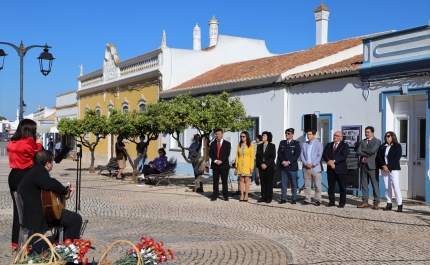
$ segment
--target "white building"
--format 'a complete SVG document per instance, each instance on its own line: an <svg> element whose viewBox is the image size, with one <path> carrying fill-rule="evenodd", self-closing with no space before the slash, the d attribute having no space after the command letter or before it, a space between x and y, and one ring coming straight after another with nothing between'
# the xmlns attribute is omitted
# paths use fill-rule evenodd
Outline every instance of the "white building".
<svg viewBox="0 0 430 265"><path fill-rule="evenodd" d="M327 36L327 32L317 32L316 46L307 50L281 55L224 65L203 74L167 91L163 91L160 96L167 99L182 93L189 92L195 95L229 91L232 97L240 97L247 111L255 120L254 134L270 130L274 135L273 141L277 146L284 137L284 130L291 127L295 129L295 139L304 142L303 121L305 114L316 114L318 118L318 137L324 144L331 141L334 130L340 130L342 126L355 125L361 126L364 135L364 128L369 125L375 127L375 136L382 139L386 131L395 131L406 152L402 158L401 189L404 196L409 198L424 199L430 204L430 191L429 148L430 123L427 118L430 108L428 98L430 87L430 24L418 27L395 32L381 33L332 42L327 42L320 36ZM234 158L239 137L239 133L227 133L225 138L232 142L232 151L230 159ZM192 174L191 166L185 163L178 152L178 173ZM329 12L320 6L315 12L317 30L329 30L321 22L318 12ZM185 144L189 145L194 130L190 129L184 132ZM168 136L162 140L167 142L171 153L176 151L175 145ZM380 189L384 192L383 182L380 180ZM321 15L328 19L328 13Z"/></svg>

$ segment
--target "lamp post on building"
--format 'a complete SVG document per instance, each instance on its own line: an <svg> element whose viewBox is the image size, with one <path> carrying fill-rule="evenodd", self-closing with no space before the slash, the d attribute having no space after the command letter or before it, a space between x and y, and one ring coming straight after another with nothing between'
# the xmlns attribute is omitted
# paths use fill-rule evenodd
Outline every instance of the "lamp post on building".
<svg viewBox="0 0 430 265"><path fill-rule="evenodd" d="M49 51L50 46L46 44L44 46L40 45L34 45L25 47L21 41L19 47L13 44L5 42L0 42L2 44L8 45L14 48L17 52L20 59L20 100L19 119L20 122L23 118L24 107L23 92L23 74L24 68L23 61L25 54L26 56L27 51L33 48L44 48L44 50L37 59L39 60L40 70L43 75L46 76L50 73L52 65L52 61L55 59ZM4 50L0 49L0 60L1 64L0 66L0 70L3 69L4 59L7 55ZM49 65L44 65L44 63L47 64Z"/></svg>

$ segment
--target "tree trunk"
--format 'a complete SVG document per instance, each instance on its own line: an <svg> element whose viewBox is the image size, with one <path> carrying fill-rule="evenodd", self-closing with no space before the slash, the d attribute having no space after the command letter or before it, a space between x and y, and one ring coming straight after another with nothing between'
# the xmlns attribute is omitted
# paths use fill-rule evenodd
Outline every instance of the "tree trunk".
<svg viewBox="0 0 430 265"><path fill-rule="evenodd" d="M90 149L91 155L91 162L89 170L89 173L95 173L94 163L95 161L94 151L95 151L94 149Z"/></svg>

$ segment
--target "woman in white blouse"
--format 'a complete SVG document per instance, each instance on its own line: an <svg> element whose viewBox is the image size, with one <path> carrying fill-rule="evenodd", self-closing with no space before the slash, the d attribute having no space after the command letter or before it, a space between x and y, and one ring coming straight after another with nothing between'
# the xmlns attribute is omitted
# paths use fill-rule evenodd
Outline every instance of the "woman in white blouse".
<svg viewBox="0 0 430 265"><path fill-rule="evenodd" d="M402 148L398 141L395 133L390 131L385 134L385 143L379 148L377 158L381 167L381 171L385 186L385 190L387 200L387 204L384 210L392 210L392 190L393 188L396 196L396 200L398 207L397 212L402 212L402 198L399 183L400 160L402 153Z"/></svg>

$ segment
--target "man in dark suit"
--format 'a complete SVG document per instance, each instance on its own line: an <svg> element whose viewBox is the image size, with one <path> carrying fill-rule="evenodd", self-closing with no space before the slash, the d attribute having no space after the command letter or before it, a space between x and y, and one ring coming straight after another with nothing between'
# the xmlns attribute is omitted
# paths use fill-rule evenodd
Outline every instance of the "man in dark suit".
<svg viewBox="0 0 430 265"><path fill-rule="evenodd" d="M29 170L20 183L17 190L22 199L24 207L24 226L34 232L45 232L49 227L55 225L50 223L46 220L43 209L41 197L41 190L45 190L52 191L60 195L64 196L65 199L69 199L74 193L75 189L70 186L70 190L63 186L60 182L55 179L50 177L49 173L53 167L53 153L48 150L41 150L36 153L34 159L34 166ZM78 239L80 236L80 231L82 224L82 217L77 213L64 209L62 212L60 220L54 224L64 227L65 238L74 239Z"/></svg>
<svg viewBox="0 0 430 265"><path fill-rule="evenodd" d="M363 195L361 204L356 207L359 208L366 208L370 206L368 203L369 194L368 183L370 178L373 191L374 200L372 209L378 210L380 201L379 180L379 170L376 164L376 155L379 148L381 144L380 140L374 137L374 129L371 125L365 128L365 134L366 138L360 142L358 148L357 153L360 157L359 165L361 176L362 195Z"/></svg>
<svg viewBox="0 0 430 265"><path fill-rule="evenodd" d="M227 181L230 168L229 159L231 148L231 143L223 139L223 129L216 129L215 132L216 139L211 143L209 152L211 160L211 167L213 174L213 193L211 201L216 201L219 195L219 178L221 174L222 186L222 190L225 201L229 201L228 194L228 185Z"/></svg>
<svg viewBox="0 0 430 265"><path fill-rule="evenodd" d="M339 208L343 208L346 203L346 190L345 181L347 170L346 158L347 158L349 151L349 146L342 141L343 137L342 133L339 131L334 132L334 141L330 143L325 146L323 154L323 158L327 164L328 184L329 204L325 205L329 207L335 206L335 185L337 180L339 187L340 191L340 195Z"/></svg>
<svg viewBox="0 0 430 265"><path fill-rule="evenodd" d="M289 180L291 184L291 204L296 204L297 197L298 167L298 163L297 161L300 156L301 151L300 142L293 139L294 133L294 128L290 128L285 131L286 140L282 140L279 145L278 151L278 155L279 169L281 173L281 199L278 204L286 203L286 197L288 181Z"/></svg>

